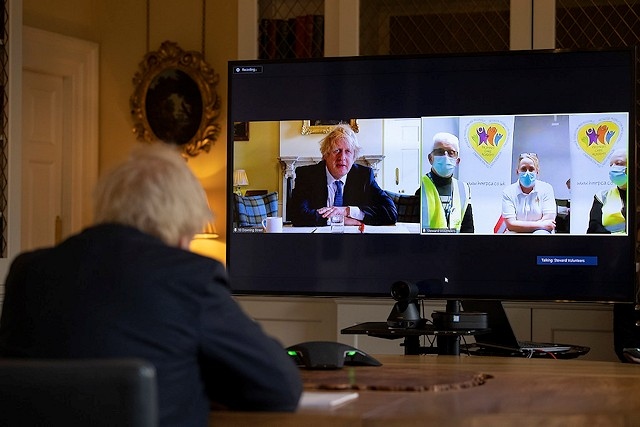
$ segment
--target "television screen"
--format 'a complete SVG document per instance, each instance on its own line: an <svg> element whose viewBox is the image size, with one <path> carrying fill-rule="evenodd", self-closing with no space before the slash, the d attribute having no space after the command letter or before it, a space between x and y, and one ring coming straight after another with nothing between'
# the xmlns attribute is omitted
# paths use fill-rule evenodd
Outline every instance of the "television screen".
<svg viewBox="0 0 640 427"><path fill-rule="evenodd" d="M402 279L416 284L422 296L443 299L633 301L635 265L635 50L629 49L579 51L522 51L485 54L327 58L308 60L260 61L233 61L229 63L229 115L228 168L227 263L234 294L389 297L391 284ZM347 172L344 183L334 187L335 167ZM338 142L357 139L358 149ZM345 208L334 208L344 196ZM353 166L343 159L353 155Z"/></svg>

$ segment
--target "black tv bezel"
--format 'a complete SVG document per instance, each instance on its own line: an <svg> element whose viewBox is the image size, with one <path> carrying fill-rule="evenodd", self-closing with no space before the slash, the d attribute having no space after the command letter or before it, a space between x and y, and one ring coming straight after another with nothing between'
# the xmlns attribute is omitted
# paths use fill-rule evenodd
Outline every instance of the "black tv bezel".
<svg viewBox="0 0 640 427"><path fill-rule="evenodd" d="M419 55L392 57L344 57L298 60L253 60L229 62L229 99L228 130L238 121L273 121L344 117L369 118L478 115L629 112L629 206L636 206L636 109L635 83L636 49L632 47L613 49L516 51L446 55ZM249 295L389 298L389 286L398 279L417 283L422 296L440 299L487 299L541 301L630 302L635 301L635 233L630 231L626 238L598 235L573 235L566 237L459 235L402 236L368 235L365 250L359 235L261 235L233 234L233 195L232 180L234 145L233 132L228 132L227 262L233 294ZM485 82L493 64L502 64L500 81L491 78L483 93L500 88L506 93L514 93L526 83L526 96L481 110L476 103L462 105L457 100L474 85L468 79L454 78L466 84L433 85L432 99L445 100L436 106L427 105L423 108L418 105L424 93L417 91L401 102L393 101L405 86L412 83L428 61L427 70L435 80L446 72L470 76L474 71L469 65L479 63L475 79ZM283 88L274 83L251 96L252 102L240 105L231 101L233 97L254 91L250 76L234 75L236 67L292 67L303 68L294 82L288 80L290 95L299 95L294 106L287 97L276 93ZM336 99L348 100L363 92L364 85L353 85L357 78L350 75L353 67L365 68L369 65L383 64L387 72L399 72L390 63L405 65L403 87L368 83L367 87L375 88L376 97L354 106ZM472 277L476 269L464 268L477 254L478 248L489 248L506 238L517 249L501 253L500 264L486 266L490 270L512 265L525 267L529 275L518 278L518 268L513 268L513 274L492 279L488 273L481 281ZM609 88L616 94L630 93L626 102L619 99L598 100L597 106L583 93L576 93L576 75L589 72L579 79L602 83L597 71L613 66L605 58L616 58L618 66L626 69L626 77L610 82ZM529 268L538 254L594 255L587 248L597 245L601 254L608 250L614 253L605 264L586 275L582 267ZM318 85L309 93L309 83L328 69L342 69L344 80L339 95L322 98L301 95L321 94L335 95L335 90ZM636 210L627 209L627 230L636 230ZM340 265L340 256L366 250L366 262L352 255ZM440 261L435 272L425 265L425 258ZM399 268L397 261L400 256L405 266L422 265L422 270ZM521 283L527 283L529 291L510 292ZM597 282L609 283L616 292L601 288ZM539 71L550 69L563 71L550 76ZM456 253L455 257L444 258L437 253ZM553 239L564 239L560 251ZM385 107L385 115L371 113ZM594 56L604 60L599 64L592 63ZM575 277L588 278L586 283L577 282ZM611 280L610 272L619 272L615 280ZM396 259L388 260L391 248ZM326 268L337 268L328 276ZM551 100L543 99L551 93L555 94ZM517 69L519 73L508 73L508 69ZM393 100L382 106L383 99ZM536 249L527 248L535 241ZM544 86L545 91L535 89Z"/></svg>

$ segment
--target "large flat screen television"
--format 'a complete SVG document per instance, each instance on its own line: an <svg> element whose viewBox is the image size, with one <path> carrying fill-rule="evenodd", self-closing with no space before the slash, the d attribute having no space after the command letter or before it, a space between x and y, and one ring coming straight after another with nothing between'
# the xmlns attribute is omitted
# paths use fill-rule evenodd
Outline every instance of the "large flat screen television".
<svg viewBox="0 0 640 427"><path fill-rule="evenodd" d="M272 61L249 60L229 62L227 262L233 293L256 295L389 297L391 284L401 280L416 284L422 296L446 300L470 299L632 302L635 294L636 196L635 103L635 52L634 48L580 51L518 51L494 53L416 56L350 57ZM338 125L353 130L362 148L356 163L371 168L376 184L391 197L400 216L394 224L345 227L342 233L333 233L330 224L297 226L291 222L298 169L321 162L320 141ZM425 215L430 203L425 189L435 133L447 132L459 138L459 162L452 176L468 186L474 226L473 232L460 232L452 226L433 226ZM549 185L534 202L551 197L556 210L555 229L551 234L518 233L506 228L503 213L503 189L518 181L518 159L522 153L534 153L539 165L536 187L542 180ZM602 197L614 187L609 174L615 156L627 151L627 190L617 192L616 226L599 233L587 233L595 196ZM254 207L283 218L282 232L266 233L251 212ZM238 180L243 169L250 185ZM251 193L269 193L266 198Z"/></svg>

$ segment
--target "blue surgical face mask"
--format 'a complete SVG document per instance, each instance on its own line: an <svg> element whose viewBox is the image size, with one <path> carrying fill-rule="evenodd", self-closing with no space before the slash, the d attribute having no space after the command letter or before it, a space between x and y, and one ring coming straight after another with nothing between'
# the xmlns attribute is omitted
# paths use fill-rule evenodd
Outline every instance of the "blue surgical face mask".
<svg viewBox="0 0 640 427"><path fill-rule="evenodd" d="M622 165L611 165L610 167L609 176L614 185L618 186L622 186L627 184L627 179L626 166Z"/></svg>
<svg viewBox="0 0 640 427"><path fill-rule="evenodd" d="M453 175L456 165L457 159L445 155L443 156L433 156L433 161L432 168L438 175L442 177L447 178Z"/></svg>
<svg viewBox="0 0 640 427"><path fill-rule="evenodd" d="M519 181L522 186L526 188L530 188L534 186L535 185L536 177L536 172L532 172L526 171L524 172L519 172Z"/></svg>

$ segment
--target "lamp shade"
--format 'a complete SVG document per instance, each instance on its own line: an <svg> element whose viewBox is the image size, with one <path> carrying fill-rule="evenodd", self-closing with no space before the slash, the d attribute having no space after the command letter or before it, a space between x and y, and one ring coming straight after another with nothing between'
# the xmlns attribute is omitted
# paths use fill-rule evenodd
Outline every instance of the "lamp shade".
<svg viewBox="0 0 640 427"><path fill-rule="evenodd" d="M204 227L202 232L195 235L193 239L217 239L219 236L214 221L209 221Z"/></svg>
<svg viewBox="0 0 640 427"><path fill-rule="evenodd" d="M238 170L234 170L233 181L233 185L236 186L248 186L249 184L248 178L245 170L243 169L236 169Z"/></svg>

